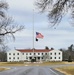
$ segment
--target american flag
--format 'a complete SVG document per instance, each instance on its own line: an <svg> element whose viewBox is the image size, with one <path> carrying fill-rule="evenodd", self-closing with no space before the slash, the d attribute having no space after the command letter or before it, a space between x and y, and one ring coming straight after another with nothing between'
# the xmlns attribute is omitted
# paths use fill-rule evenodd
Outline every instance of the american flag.
<svg viewBox="0 0 74 75"><path fill-rule="evenodd" d="M41 33L37 32L36 33L36 38L43 38L44 37Z"/></svg>

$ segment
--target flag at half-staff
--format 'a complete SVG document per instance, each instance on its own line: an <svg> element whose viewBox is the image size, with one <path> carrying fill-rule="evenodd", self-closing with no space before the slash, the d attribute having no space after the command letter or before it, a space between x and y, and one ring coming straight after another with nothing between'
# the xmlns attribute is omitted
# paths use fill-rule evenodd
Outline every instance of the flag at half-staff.
<svg viewBox="0 0 74 75"><path fill-rule="evenodd" d="M36 41L38 41L38 37L39 38L43 39L44 36L40 33L38 32L36 32Z"/></svg>

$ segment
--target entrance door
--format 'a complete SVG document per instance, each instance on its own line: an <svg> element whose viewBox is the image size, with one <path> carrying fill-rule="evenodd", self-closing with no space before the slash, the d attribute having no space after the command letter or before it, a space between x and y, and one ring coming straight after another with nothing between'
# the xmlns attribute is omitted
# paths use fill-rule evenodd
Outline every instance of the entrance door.
<svg viewBox="0 0 74 75"><path fill-rule="evenodd" d="M32 58L31 56L30 58L31 62L36 62L36 57Z"/></svg>

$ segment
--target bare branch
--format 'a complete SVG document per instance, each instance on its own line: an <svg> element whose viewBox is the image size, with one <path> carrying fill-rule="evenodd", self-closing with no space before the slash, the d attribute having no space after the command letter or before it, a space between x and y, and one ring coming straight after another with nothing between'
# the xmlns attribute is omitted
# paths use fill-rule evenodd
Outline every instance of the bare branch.
<svg viewBox="0 0 74 75"><path fill-rule="evenodd" d="M4 1L0 1L0 9L6 9L7 10L8 9L8 5L7 2Z"/></svg>
<svg viewBox="0 0 74 75"><path fill-rule="evenodd" d="M0 17L5 17L6 16L3 10L3 9L6 10L8 9L8 5L7 2L3 1L0 1Z"/></svg>
<svg viewBox="0 0 74 75"><path fill-rule="evenodd" d="M13 24L13 22L12 18L8 17L6 18L4 18L0 23L0 35L7 36L5 35L11 34L14 39L14 35L13 34L25 28L23 27L25 26L21 26Z"/></svg>
<svg viewBox="0 0 74 75"><path fill-rule="evenodd" d="M44 10L48 8L47 7L53 3L53 0L40 0L36 2L36 6L39 6L37 7L41 9L41 13L42 12L46 11Z"/></svg>
<svg viewBox="0 0 74 75"><path fill-rule="evenodd" d="M5 39L5 36L11 35L14 40L15 38L14 33L15 33L25 28L23 27L25 26L20 25L22 26L16 25L15 24L12 18L10 17L5 14L5 10L9 9L8 8L8 6L7 2L3 1L5 2L1 1L0 2L0 45L2 48L2 45L6 44L4 43Z"/></svg>
<svg viewBox="0 0 74 75"><path fill-rule="evenodd" d="M48 15L49 20L53 25L54 26L56 24L60 23L60 22L65 15L66 14L68 13L70 9L73 9L73 10L71 10L72 18L74 18L74 5L74 0L39 0L37 3L38 8L41 9L42 12L46 10L46 8L48 10ZM50 7L51 7L53 8L50 9ZM47 8L48 6L49 8L48 9ZM50 6L50 5L51 5L51 6Z"/></svg>

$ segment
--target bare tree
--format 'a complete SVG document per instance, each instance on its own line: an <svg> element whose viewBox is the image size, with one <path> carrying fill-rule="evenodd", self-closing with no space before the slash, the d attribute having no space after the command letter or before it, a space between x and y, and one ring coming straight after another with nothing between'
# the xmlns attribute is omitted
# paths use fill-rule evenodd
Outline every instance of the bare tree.
<svg viewBox="0 0 74 75"><path fill-rule="evenodd" d="M13 22L12 18L8 16L5 14L5 10L9 9L8 8L8 6L7 2L3 1L0 1L0 44L2 44L4 40L3 39L4 37L10 35L11 34L13 38L15 38L13 34L16 33L16 32L21 30L24 29L24 26L19 25L15 25Z"/></svg>
<svg viewBox="0 0 74 75"><path fill-rule="evenodd" d="M14 37L14 35L12 34L16 33L16 32L21 30L24 29L24 26L21 26L13 24L13 22L12 18L8 17L4 18L3 18L0 23L0 36L4 36L10 34Z"/></svg>
<svg viewBox="0 0 74 75"><path fill-rule="evenodd" d="M5 45L1 47L0 50L0 61L4 61L2 62L7 61L7 53L6 53L9 48L7 47L9 46L5 46Z"/></svg>
<svg viewBox="0 0 74 75"><path fill-rule="evenodd" d="M74 0L37 0L36 4L41 11L41 12L48 11L48 16L49 20L53 25L53 26L57 24L62 20L63 16L69 12L70 12L71 16L71 17L74 21Z"/></svg>
<svg viewBox="0 0 74 75"><path fill-rule="evenodd" d="M7 2L3 1L0 1L0 61L6 61L7 57L6 59L7 54L6 56L6 51L8 47L6 46L4 42L6 40L4 40L6 36L11 35L12 35L12 36L15 40L14 33L16 33L18 31L22 30L23 28L24 30L24 26L19 25L21 26L17 25L15 25L11 17L7 16L5 12L8 8L8 6Z"/></svg>
<svg viewBox="0 0 74 75"><path fill-rule="evenodd" d="M7 16L5 15L4 10L7 10L8 9L8 5L7 2L1 0L0 3L0 18Z"/></svg>

